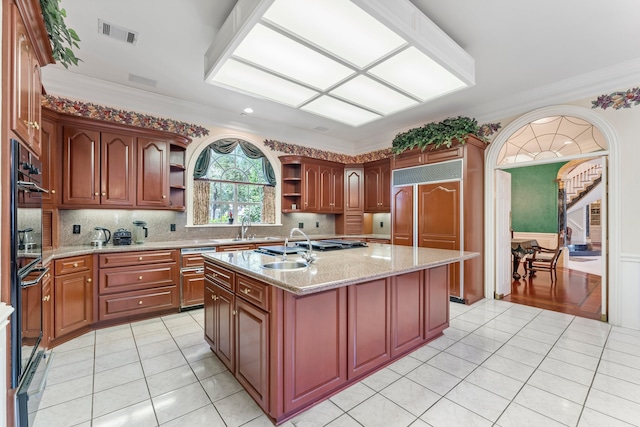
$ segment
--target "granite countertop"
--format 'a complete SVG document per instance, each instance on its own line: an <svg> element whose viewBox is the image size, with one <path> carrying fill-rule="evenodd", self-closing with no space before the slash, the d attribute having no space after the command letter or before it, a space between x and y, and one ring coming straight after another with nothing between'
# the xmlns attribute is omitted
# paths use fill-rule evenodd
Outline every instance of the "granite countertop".
<svg viewBox="0 0 640 427"><path fill-rule="evenodd" d="M265 255L254 251L216 252L202 254L207 259L214 263L299 295L309 294L352 284L448 264L480 256L477 252L460 251L403 246L373 243L369 243L367 247L361 247L327 252L313 251L319 258L308 267L301 270L273 270L262 268L265 263L282 260L282 256ZM288 255L287 260L300 260L300 255Z"/></svg>
<svg viewBox="0 0 640 427"><path fill-rule="evenodd" d="M143 244L121 245L115 246L111 244L99 248L88 245L69 246L43 251L42 258L43 265L54 259L98 253L123 252L174 249L215 247L229 245L256 244L265 244L283 242L289 236L270 236L268 237L257 237L243 240L231 239L203 239L168 241L158 242L147 242ZM331 239L356 239L363 238L390 239L389 235L378 234L348 235L333 235L309 235L310 240ZM297 235L289 241L301 241L305 240L302 236Z"/></svg>

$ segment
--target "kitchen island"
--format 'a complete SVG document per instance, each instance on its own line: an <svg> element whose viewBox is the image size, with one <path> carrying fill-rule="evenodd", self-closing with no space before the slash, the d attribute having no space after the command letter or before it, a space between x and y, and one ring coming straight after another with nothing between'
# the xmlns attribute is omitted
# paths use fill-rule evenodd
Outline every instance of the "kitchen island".
<svg viewBox="0 0 640 427"><path fill-rule="evenodd" d="M439 336L449 323L449 282L447 265L475 257L477 253L371 243L366 247L316 253L317 260L304 268L293 270L276 270L264 268L265 264L282 260L282 256L271 256L252 251L205 254L205 339L214 352L269 417L278 424L349 386ZM288 261L298 260L300 255L288 255Z"/></svg>

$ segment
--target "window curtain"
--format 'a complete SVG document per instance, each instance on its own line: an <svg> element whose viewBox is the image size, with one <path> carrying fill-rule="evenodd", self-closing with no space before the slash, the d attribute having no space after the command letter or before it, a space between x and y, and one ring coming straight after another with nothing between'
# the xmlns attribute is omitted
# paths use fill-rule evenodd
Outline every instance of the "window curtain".
<svg viewBox="0 0 640 427"><path fill-rule="evenodd" d="M194 178L200 178L204 177L208 169L211 158L211 150L216 153L221 154L228 154L234 151L238 144L247 157L253 159L261 159L264 178L267 183L272 186L276 186L276 181L275 172L272 166L261 150L252 144L246 141L238 139L223 139L214 142L205 150L201 154L196 162L196 166L194 172ZM197 173L203 173L199 177Z"/></svg>
<svg viewBox="0 0 640 427"><path fill-rule="evenodd" d="M196 225L208 224L209 220L210 185L210 182L205 180L194 180L193 205L193 223Z"/></svg>
<svg viewBox="0 0 640 427"><path fill-rule="evenodd" d="M262 210L263 214L263 222L270 224L275 224L275 200L276 192L274 186L265 185L263 188L263 192L264 196L263 201L263 206Z"/></svg>

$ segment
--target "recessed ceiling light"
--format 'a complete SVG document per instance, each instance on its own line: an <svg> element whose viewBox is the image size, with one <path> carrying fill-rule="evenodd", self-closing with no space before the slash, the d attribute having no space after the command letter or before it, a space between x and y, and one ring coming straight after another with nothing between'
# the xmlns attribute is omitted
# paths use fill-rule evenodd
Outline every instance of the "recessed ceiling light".
<svg viewBox="0 0 640 427"><path fill-rule="evenodd" d="M246 114L251 114L255 111L252 108L248 107L243 110L243 112Z"/></svg>
<svg viewBox="0 0 640 427"><path fill-rule="evenodd" d="M252 0L236 4L205 56L205 78L208 83L215 84L247 94L268 99L354 126L359 126L475 84L475 67L473 58L469 55L408 0Z"/></svg>

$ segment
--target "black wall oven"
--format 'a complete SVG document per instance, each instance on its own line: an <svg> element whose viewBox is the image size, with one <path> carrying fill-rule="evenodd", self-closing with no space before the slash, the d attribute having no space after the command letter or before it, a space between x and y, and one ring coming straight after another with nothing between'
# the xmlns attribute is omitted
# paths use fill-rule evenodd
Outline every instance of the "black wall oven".
<svg viewBox="0 0 640 427"><path fill-rule="evenodd" d="M42 268L42 193L48 192L40 186L41 182L40 176L41 162L16 140L11 140L12 155L11 171L11 301L14 308L11 324L11 371L12 387L16 389L16 426L31 426L43 390L50 359L42 346L42 280L48 269Z"/></svg>

